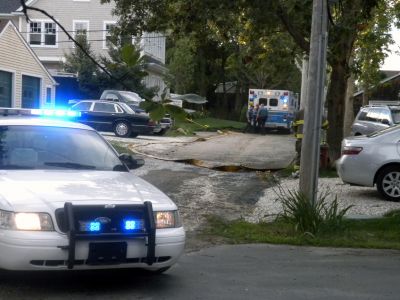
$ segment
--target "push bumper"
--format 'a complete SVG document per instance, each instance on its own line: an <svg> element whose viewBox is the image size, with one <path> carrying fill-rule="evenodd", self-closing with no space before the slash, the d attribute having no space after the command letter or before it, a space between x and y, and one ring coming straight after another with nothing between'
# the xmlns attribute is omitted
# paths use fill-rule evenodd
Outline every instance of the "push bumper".
<svg viewBox="0 0 400 300"><path fill-rule="evenodd" d="M56 232L20 232L4 230L0 232L0 268L11 270L68 270L68 237L64 234ZM99 269L122 268L133 268L156 269L173 265L184 251L185 239L185 233L183 227L171 229L161 229L156 231L154 263L150 265L146 262L147 256L147 248L145 239L141 238L128 240L113 240L113 242L127 242L127 261L123 263L110 265L88 265L87 261L89 253L89 243L98 242L108 242L104 240L77 241L75 248L75 256L74 269Z"/></svg>
<svg viewBox="0 0 400 300"><path fill-rule="evenodd" d="M64 233L56 232L35 232L4 230L0 231L0 268L12 270L65 269L94 269L117 268L130 268L134 267L150 269L156 269L173 265L183 252L185 241L185 233L183 228L157 229L155 227L152 206L151 202L146 202L142 205L124 205L115 207L117 213L124 212L130 214L138 211L142 213L144 225L141 230L129 232L100 232L94 235L82 231L75 226L82 221L76 218L81 214L98 210L99 206L75 206L70 203L65 203L64 209L56 211L58 223L63 219L62 226Z"/></svg>

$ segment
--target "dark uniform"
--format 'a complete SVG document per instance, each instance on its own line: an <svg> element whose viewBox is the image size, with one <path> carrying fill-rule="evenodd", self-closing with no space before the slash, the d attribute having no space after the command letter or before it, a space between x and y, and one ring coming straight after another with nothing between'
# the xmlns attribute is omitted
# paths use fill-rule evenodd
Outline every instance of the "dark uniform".
<svg viewBox="0 0 400 300"><path fill-rule="evenodd" d="M301 151L303 135L304 121L304 109L300 109L295 115L293 123L293 128L296 139L296 143L295 147L296 151L296 157L295 159L294 170L299 170L300 168ZM328 128L328 122L325 116L324 115L322 122L322 128L324 131L323 135L321 139L321 145L326 144L325 133L325 132Z"/></svg>

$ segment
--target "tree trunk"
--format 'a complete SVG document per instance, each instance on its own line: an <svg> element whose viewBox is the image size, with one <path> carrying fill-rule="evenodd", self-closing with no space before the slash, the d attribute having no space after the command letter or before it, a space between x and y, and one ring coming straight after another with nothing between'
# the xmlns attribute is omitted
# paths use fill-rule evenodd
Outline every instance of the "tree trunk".
<svg viewBox="0 0 400 300"><path fill-rule="evenodd" d="M236 85L235 92L235 99L234 112L231 117L231 118L235 120L239 120L240 116L240 113L243 105L242 104L242 97L241 90L242 90L241 86L241 82L238 80Z"/></svg>
<svg viewBox="0 0 400 300"><path fill-rule="evenodd" d="M354 120L354 110L353 105L354 99L353 97L355 85L355 79L353 74L351 74L347 81L347 87L345 103L345 111L343 133L344 137L350 136L351 132L351 127Z"/></svg>
<svg viewBox="0 0 400 300"><path fill-rule="evenodd" d="M207 68L207 64L203 49L200 48L198 51L199 74L198 87L199 85L199 94L204 97L208 96L207 95L207 73L206 75Z"/></svg>
<svg viewBox="0 0 400 300"><path fill-rule="evenodd" d="M330 84L327 95L328 109L328 115L329 129L327 135L327 140L329 147L329 157L332 164L341 156L341 144L343 137L343 127L345 108L345 101L347 82L346 61L342 61L338 61L331 65L332 69Z"/></svg>
<svg viewBox="0 0 400 300"><path fill-rule="evenodd" d="M364 91L362 95L362 106L364 106L368 105L369 101L369 93L368 86L366 85L363 87Z"/></svg>

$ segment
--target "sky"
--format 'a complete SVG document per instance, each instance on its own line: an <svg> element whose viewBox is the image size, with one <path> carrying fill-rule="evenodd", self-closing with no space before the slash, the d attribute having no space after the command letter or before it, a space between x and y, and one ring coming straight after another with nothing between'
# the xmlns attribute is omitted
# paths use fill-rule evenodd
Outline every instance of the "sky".
<svg viewBox="0 0 400 300"><path fill-rule="evenodd" d="M395 40L395 44L389 48L393 51L385 61L381 68L381 70L393 70L400 71L400 53L395 53L395 51L400 52L400 29L393 29L392 32L393 39Z"/></svg>

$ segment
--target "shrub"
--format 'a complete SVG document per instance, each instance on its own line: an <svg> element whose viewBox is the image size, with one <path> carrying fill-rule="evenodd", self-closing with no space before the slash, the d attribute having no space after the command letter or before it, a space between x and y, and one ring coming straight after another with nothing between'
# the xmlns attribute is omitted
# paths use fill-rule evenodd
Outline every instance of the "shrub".
<svg viewBox="0 0 400 300"><path fill-rule="evenodd" d="M329 192L319 194L314 203L305 195L298 191L286 191L281 187L279 188L278 199L282 205L283 211L279 216L280 218L294 226L295 230L300 232L315 235L322 231L334 231L342 228L344 216L348 210L352 207L352 205L340 210L336 195L332 203L328 201Z"/></svg>

